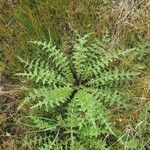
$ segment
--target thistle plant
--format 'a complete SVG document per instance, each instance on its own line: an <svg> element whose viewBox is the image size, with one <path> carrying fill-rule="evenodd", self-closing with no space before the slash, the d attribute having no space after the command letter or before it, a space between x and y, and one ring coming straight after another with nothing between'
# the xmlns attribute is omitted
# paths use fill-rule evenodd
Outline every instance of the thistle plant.
<svg viewBox="0 0 150 150"><path fill-rule="evenodd" d="M105 46L110 43L108 38L104 38L100 40L96 40L91 44L88 43L88 38L91 34L88 34L82 37L80 36L75 40L71 58L69 58L59 49L58 49L53 44L51 39L49 43L38 41L31 42L41 48L42 53L46 53L46 58L42 59L43 57L30 60L29 59L25 60L19 57L20 61L25 64L25 69L24 73L19 73L15 75L26 77L34 82L34 86L25 99L26 102L31 105L30 117L34 126L37 130L41 130L45 132L47 137L45 141L45 136L40 135L40 138L34 138L29 142L35 145L38 149L43 150L55 149L62 150L60 149L71 150L103 150L107 149L106 143L103 139L104 135L108 134L112 134L115 136L113 123L110 121L109 112L109 107L117 105L122 105L123 101L122 94L118 91L118 87L123 83L139 74L136 72L112 67L112 63L121 57L128 55L134 49L129 49L124 51L118 50L105 51Z"/></svg>

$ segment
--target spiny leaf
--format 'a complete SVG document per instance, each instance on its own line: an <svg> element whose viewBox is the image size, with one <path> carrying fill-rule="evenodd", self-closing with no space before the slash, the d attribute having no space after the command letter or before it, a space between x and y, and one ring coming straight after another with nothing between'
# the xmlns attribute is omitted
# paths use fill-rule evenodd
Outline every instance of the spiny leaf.
<svg viewBox="0 0 150 150"><path fill-rule="evenodd" d="M113 69L115 70L105 71L95 78L93 78L89 81L88 81L86 85L94 86L99 87L97 86L107 85L112 86L116 85L114 83L118 84L122 82L123 81L128 80L140 74L138 73L140 72L127 71L123 70L121 71L117 69Z"/></svg>
<svg viewBox="0 0 150 150"><path fill-rule="evenodd" d="M36 95L37 98L41 98L41 101L37 101L39 102L37 103L31 107L32 109L37 108L41 108L45 107L45 111L46 109L47 111L52 108L56 106L58 106L62 103L66 102L70 95L71 95L72 91L73 90L69 87L60 87L62 88L57 88L53 90L49 90L45 88L43 89L35 89L33 95Z"/></svg>

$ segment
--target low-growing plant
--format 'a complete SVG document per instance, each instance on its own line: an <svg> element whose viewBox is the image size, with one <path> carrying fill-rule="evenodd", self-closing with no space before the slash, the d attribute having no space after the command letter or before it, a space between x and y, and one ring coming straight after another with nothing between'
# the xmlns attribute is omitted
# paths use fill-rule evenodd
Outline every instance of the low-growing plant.
<svg viewBox="0 0 150 150"><path fill-rule="evenodd" d="M26 71L23 73L19 73L15 75L29 78L34 86L29 93L25 100L31 107L29 117L32 121L32 125L39 131L35 133L43 132L46 134L37 134L30 140L25 142L28 149L51 150L49 149L58 150L64 149L77 150L106 150L108 146L105 138L109 135L117 136L114 129L114 125L109 116L110 112L109 111L110 108L116 106L124 105L124 101L121 90L119 90L121 85L139 74L138 72L127 70L129 69L121 69L113 67L112 63L121 57L126 56L135 49L129 49L124 51L120 50L116 50L106 51L105 49L109 43L109 38L104 38L100 40L96 40L89 45L88 40L89 34L82 37L79 34L74 43L71 56L67 57L63 52L55 47L50 39L49 43L38 41L34 41L31 43L38 45L44 53L45 59L37 58L30 60L29 59L25 60L19 57L20 61L25 64Z"/></svg>

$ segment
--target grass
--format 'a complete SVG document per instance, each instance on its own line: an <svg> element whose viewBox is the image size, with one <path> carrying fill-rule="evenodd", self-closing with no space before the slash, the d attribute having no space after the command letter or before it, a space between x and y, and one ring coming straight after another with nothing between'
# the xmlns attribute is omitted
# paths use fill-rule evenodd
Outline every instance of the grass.
<svg viewBox="0 0 150 150"><path fill-rule="evenodd" d="M0 42L1 46L0 51L0 84L1 82L0 91L0 127L1 125L0 134L0 149L12 149L17 150L19 145L21 145L19 138L20 138L29 132L24 124L24 116L27 112L27 108L25 108L21 111L16 110L21 102L24 93L18 85L19 81L12 74L22 70L22 67L17 59L17 55L23 55L26 57L34 57L36 50L34 47L30 48L27 41L34 40L49 41L49 32L50 32L54 41L58 47L63 47L64 51L68 53L72 44L73 35L74 31L78 31L80 33L85 33L94 32L94 37L93 38L102 36L103 34L108 33L111 39L110 47L131 48L136 47L139 52L129 56L120 66L121 67L125 66L131 68L142 70L142 76L131 85L127 85L124 90L129 92L127 96L130 105L129 109L125 110L121 108L112 108L111 113L112 111L111 117L118 128L118 135L121 142L122 139L122 145L115 139L106 136L106 139L109 144L111 149L115 150L120 149L126 150L131 149L146 150L150 148L150 143L149 139L150 135L150 114L150 66L150 47L149 43L150 39L150 5L149 0L133 1L135 0L127 1L122 0L118 2L109 0L98 1L90 0L77 0L73 1L65 0L41 0L37 1L33 0L32 1L28 0L16 1L16 3L8 3L2 0L1 0L0 11ZM14 91L15 89L20 90L19 94ZM7 91L4 95L2 91Z"/></svg>

